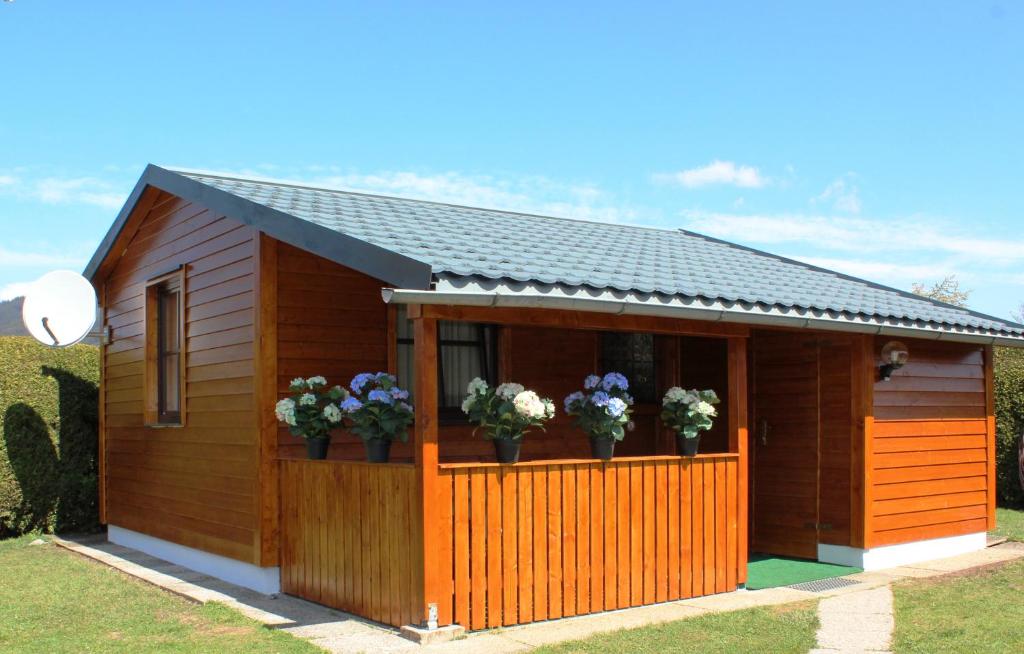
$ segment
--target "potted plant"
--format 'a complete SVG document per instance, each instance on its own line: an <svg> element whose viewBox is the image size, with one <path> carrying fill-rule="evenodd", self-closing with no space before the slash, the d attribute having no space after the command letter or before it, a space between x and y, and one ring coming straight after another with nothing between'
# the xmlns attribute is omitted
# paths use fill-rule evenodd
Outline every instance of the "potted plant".
<svg viewBox="0 0 1024 654"><path fill-rule="evenodd" d="M602 377L590 375L584 379L584 391L577 391L565 397L565 409L568 414L576 417L575 424L590 436L592 457L609 461L613 456L615 443L624 439L626 429L630 422L631 406L634 400L627 392L629 383L623 374L611 372Z"/></svg>
<svg viewBox="0 0 1024 654"><path fill-rule="evenodd" d="M286 424L291 434L306 439L307 454L310 459L325 459L330 441L330 431L339 426L342 420L342 414L336 402L347 396L347 392L339 386L334 386L328 389L326 379L320 375L305 379L300 377L292 380L289 386L292 396L278 401L275 406L275 414L278 420Z"/></svg>
<svg viewBox="0 0 1024 654"><path fill-rule="evenodd" d="M351 424L350 430L363 439L368 461L372 463L384 463L388 461L392 441L396 439L406 442L408 437L407 429L413 420L413 408L408 402L409 392L398 387L396 378L388 373L361 373L355 376L350 384L351 393L339 405Z"/></svg>
<svg viewBox="0 0 1024 654"><path fill-rule="evenodd" d="M491 389L486 382L476 377L467 385L467 395L462 404L462 409L477 426L473 431L483 430L485 438L493 441L498 463L517 463L523 436L533 428L543 429L543 424L554 416L555 409L551 400L544 398L516 383L504 383Z"/></svg>
<svg viewBox="0 0 1024 654"><path fill-rule="evenodd" d="M713 423L712 419L718 415L714 405L720 401L714 390L684 390L678 387L668 389L663 399L663 409L660 417L665 425L676 432L677 453L681 456L695 456L698 451L700 432L710 429Z"/></svg>

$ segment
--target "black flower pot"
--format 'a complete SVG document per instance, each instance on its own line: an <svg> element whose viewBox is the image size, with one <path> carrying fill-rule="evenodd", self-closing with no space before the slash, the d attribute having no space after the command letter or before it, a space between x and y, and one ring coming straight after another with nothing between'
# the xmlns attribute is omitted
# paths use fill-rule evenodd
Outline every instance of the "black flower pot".
<svg viewBox="0 0 1024 654"><path fill-rule="evenodd" d="M614 452L615 440L608 438L590 438L592 458L604 460L612 460Z"/></svg>
<svg viewBox="0 0 1024 654"><path fill-rule="evenodd" d="M321 460L326 459L330 442L330 437L318 437L316 438L307 438L306 442L308 458L314 460Z"/></svg>
<svg viewBox="0 0 1024 654"><path fill-rule="evenodd" d="M387 463L389 459L391 440L378 438L372 438L364 441L368 463Z"/></svg>
<svg viewBox="0 0 1024 654"><path fill-rule="evenodd" d="M497 463L513 464L518 462L520 451L521 439L493 439Z"/></svg>
<svg viewBox="0 0 1024 654"><path fill-rule="evenodd" d="M689 439L681 434L676 435L677 452L679 456L693 457L697 454L699 445L700 435Z"/></svg>

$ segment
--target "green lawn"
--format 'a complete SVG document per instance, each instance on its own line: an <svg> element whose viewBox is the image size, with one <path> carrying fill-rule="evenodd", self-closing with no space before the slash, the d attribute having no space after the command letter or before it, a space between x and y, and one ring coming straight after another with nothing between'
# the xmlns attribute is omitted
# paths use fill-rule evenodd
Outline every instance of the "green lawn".
<svg viewBox="0 0 1024 654"><path fill-rule="evenodd" d="M998 565L976 572L902 583L894 585L896 628L894 636L894 650L897 654L922 653L969 653L976 654L1024 651L1024 601L1024 560L1004 565Z"/></svg>
<svg viewBox="0 0 1024 654"><path fill-rule="evenodd" d="M593 637L585 640L568 642L535 650L540 654L555 654L645 652L664 654L696 653L705 654L732 654L753 653L764 654L795 653L804 654L814 646L817 627L816 601L774 607L751 609L727 613L714 614L648 627L618 631Z"/></svg>
<svg viewBox="0 0 1024 654"><path fill-rule="evenodd" d="M1004 508L996 508L996 519L997 529L992 533L995 535L1004 536L1012 540L1024 542L1024 510Z"/></svg>
<svg viewBox="0 0 1024 654"><path fill-rule="evenodd" d="M321 651L310 644L284 633L268 629L221 604L196 605L52 545L29 545L34 536L0 541L0 651L25 653L94 652L258 652L307 653Z"/></svg>

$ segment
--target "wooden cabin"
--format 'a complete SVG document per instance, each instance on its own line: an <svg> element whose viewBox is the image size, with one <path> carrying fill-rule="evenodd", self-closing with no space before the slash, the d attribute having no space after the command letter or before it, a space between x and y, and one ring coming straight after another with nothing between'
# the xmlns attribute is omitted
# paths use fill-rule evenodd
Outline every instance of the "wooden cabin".
<svg viewBox="0 0 1024 654"><path fill-rule="evenodd" d="M149 166L87 268L112 337L103 347L101 398L101 512L111 540L266 593L285 592L391 625L460 625L471 631L738 590L744 585L750 552L789 555L874 569L980 549L995 520L992 346L1024 344L1023 326L690 232L550 218ZM519 464L496 465L490 443L476 438L458 408L469 378L520 382L558 403L590 373L613 370L629 375L636 400L635 425L609 462L591 459L586 438L561 411L545 432L528 435ZM272 410L293 377L319 375L344 385L358 372L389 370L414 392L416 419L410 442L396 444L388 464L365 464L361 441L339 430L324 461L306 460L302 442L280 427ZM660 397L671 385L715 389L723 399L719 417L694 458L676 456L671 436L659 423ZM910 361L882 380L880 353L893 340L905 345Z"/></svg>

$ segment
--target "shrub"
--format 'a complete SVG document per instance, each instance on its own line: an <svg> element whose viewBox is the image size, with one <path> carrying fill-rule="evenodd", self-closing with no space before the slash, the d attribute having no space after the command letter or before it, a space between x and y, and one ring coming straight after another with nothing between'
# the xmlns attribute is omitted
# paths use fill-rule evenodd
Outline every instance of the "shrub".
<svg viewBox="0 0 1024 654"><path fill-rule="evenodd" d="M33 530L52 531L88 531L98 528L97 468L99 355L96 346L80 345L58 350L44 347L28 337L0 336L0 523L0 539Z"/></svg>
<svg viewBox="0 0 1024 654"><path fill-rule="evenodd" d="M996 454L997 466L997 495L999 504L1005 506L1024 506L1024 491L1021 487L1018 456L1018 444L1021 433L1024 428L1024 350L1007 348L994 348L994 374L995 408L997 432Z"/></svg>

